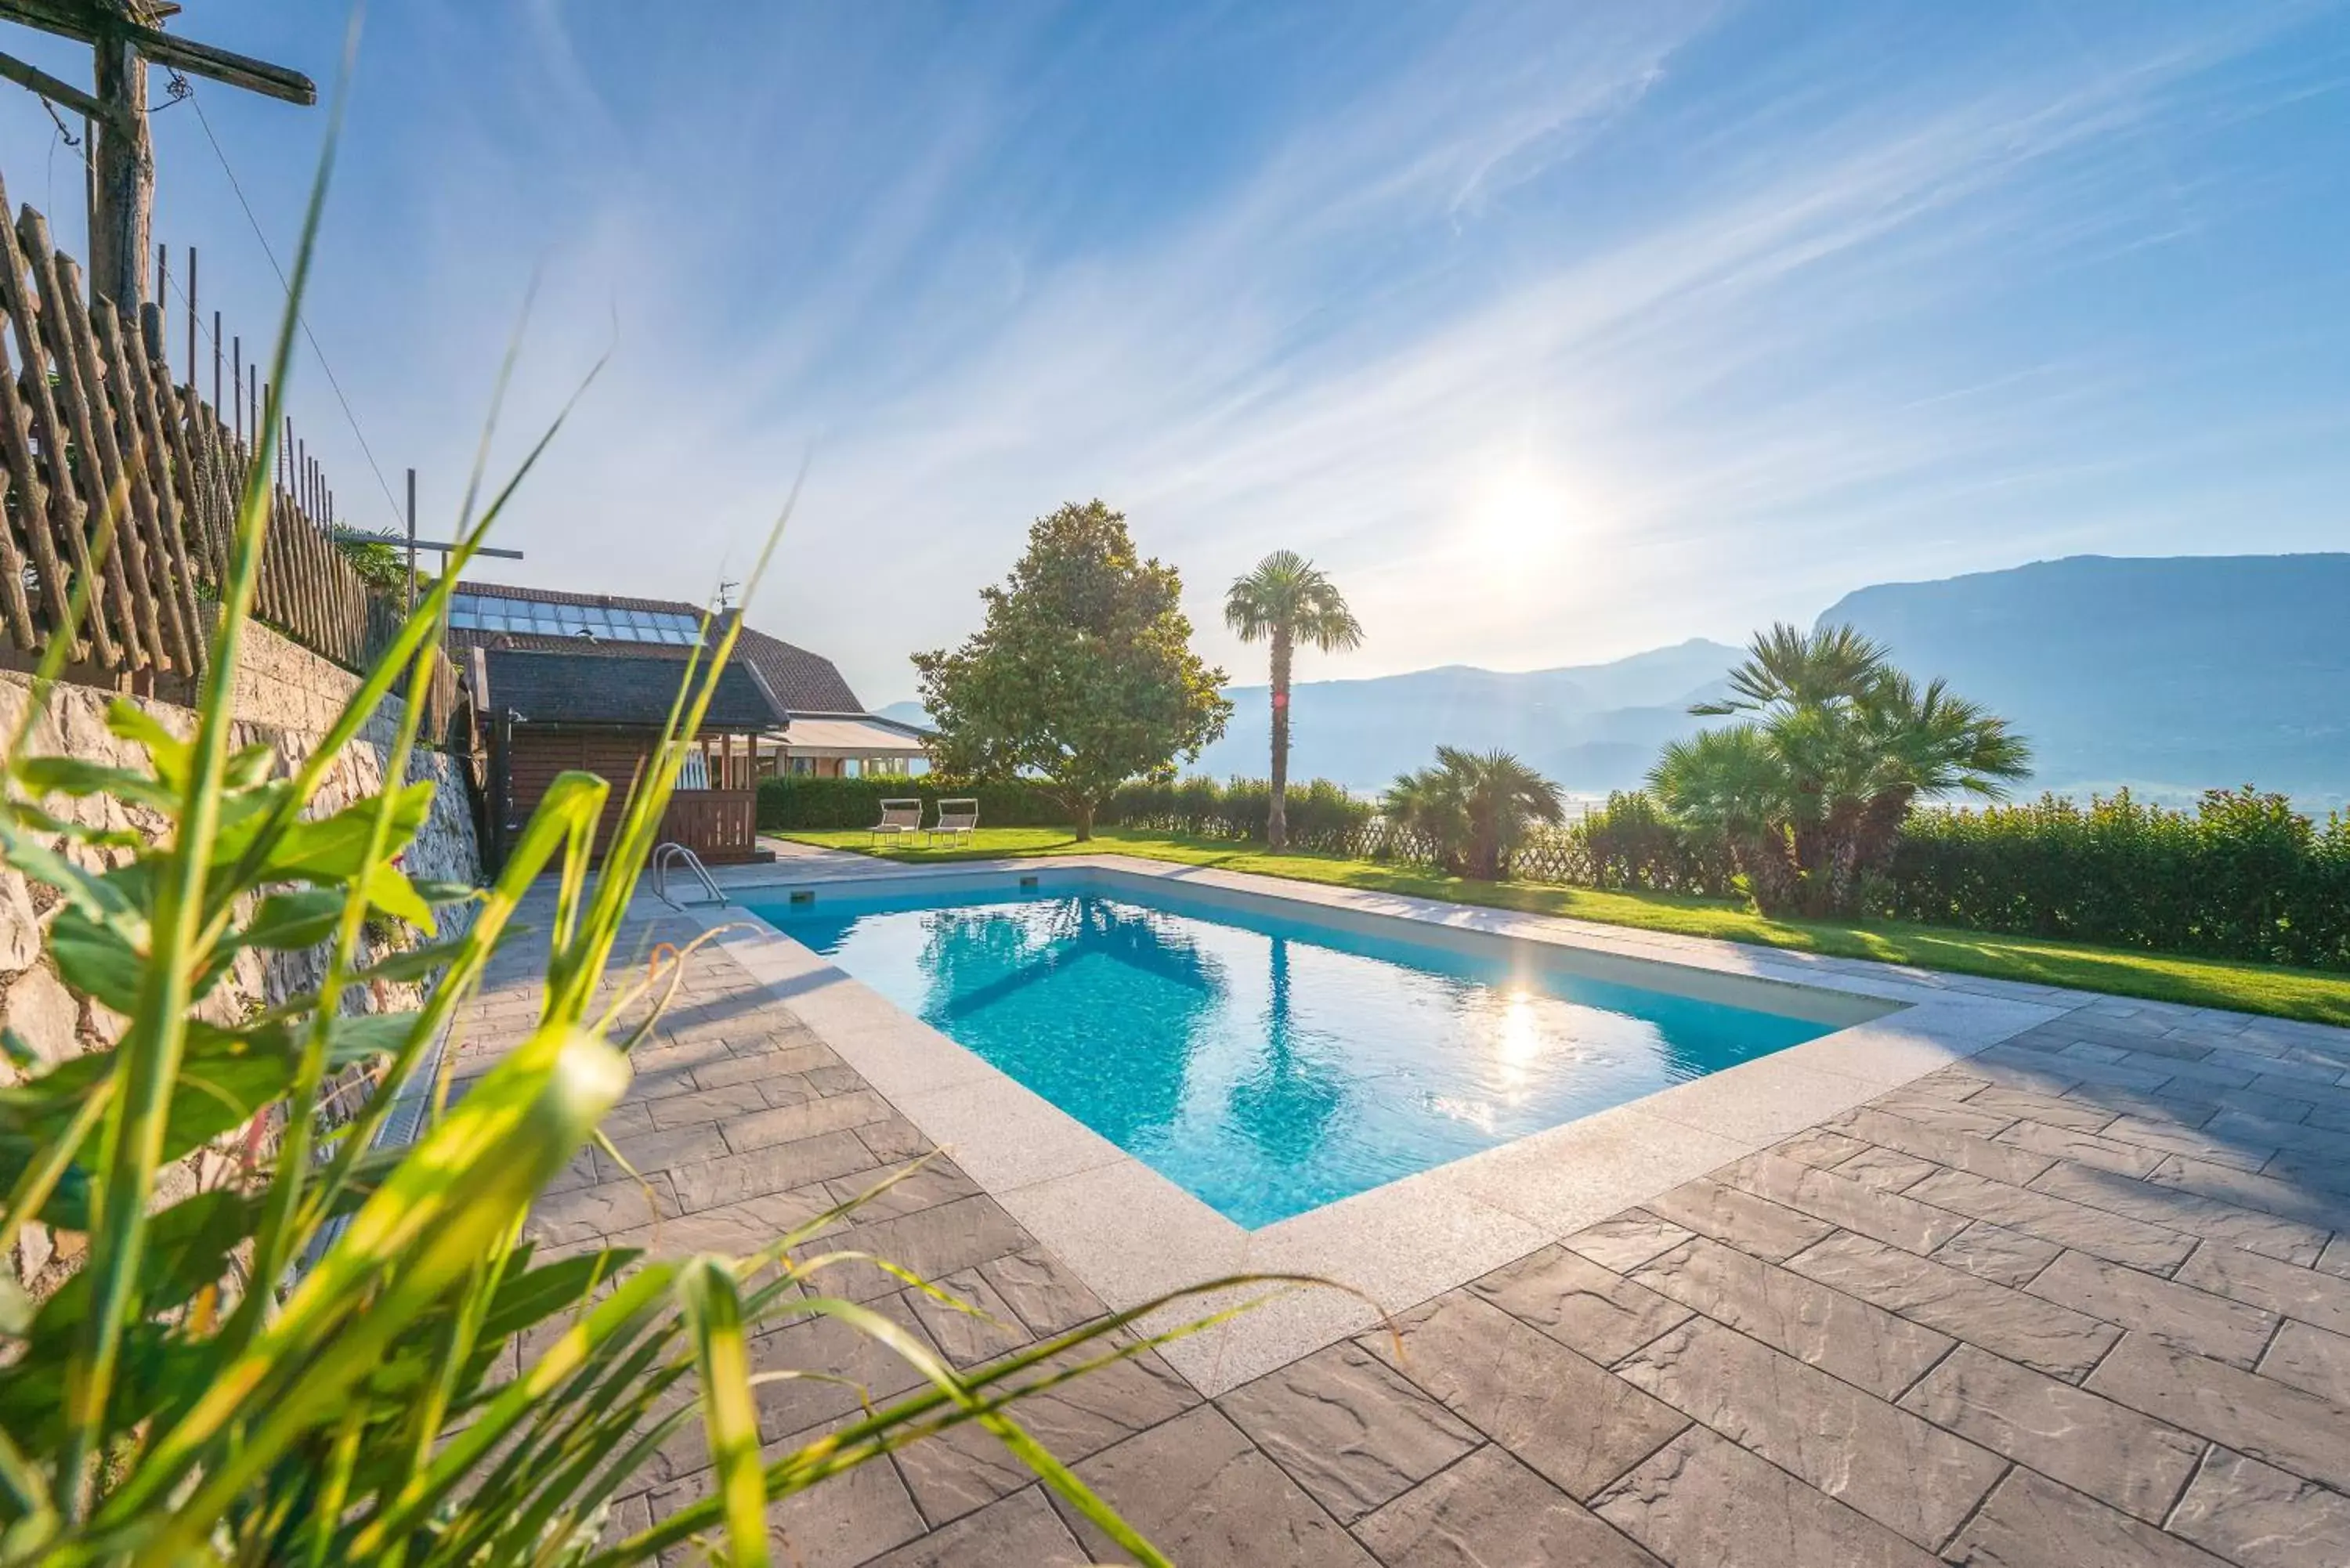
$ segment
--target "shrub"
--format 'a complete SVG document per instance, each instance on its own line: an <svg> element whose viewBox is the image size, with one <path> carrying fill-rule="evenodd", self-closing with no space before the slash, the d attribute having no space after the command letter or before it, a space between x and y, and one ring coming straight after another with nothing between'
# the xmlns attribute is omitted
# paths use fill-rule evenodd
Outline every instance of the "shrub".
<svg viewBox="0 0 2350 1568"><path fill-rule="evenodd" d="M1912 819L1894 855L1889 907L1899 918L2145 949L2323 968L2350 969L2350 825L2336 815L2320 824L2293 810L2286 797L2246 788L2207 793L2192 811L2152 805L2124 792L2083 805L2057 797L1980 810L1920 813Z"/></svg>
<svg viewBox="0 0 2350 1568"><path fill-rule="evenodd" d="M1270 811L1270 786L1265 780L1235 778L1221 784L1203 775L1169 782L1130 781L1114 794L1105 819L1124 827L1204 837L1264 842ZM1341 854L1357 852L1357 837L1374 817L1374 806L1327 780L1318 779L1303 785L1292 784L1285 797L1288 836L1291 846Z"/></svg>
<svg viewBox="0 0 2350 1568"><path fill-rule="evenodd" d="M1399 777L1381 801L1384 814L1400 828L1434 845L1438 862L1447 872L1492 881L1510 875L1518 854L1534 831L1561 824L1565 813L1558 787L1503 750L1476 753L1440 745L1435 766Z"/></svg>
<svg viewBox="0 0 2350 1568"><path fill-rule="evenodd" d="M1067 826L1071 819L1066 805L1039 789L1021 782L974 784L927 774L917 777L872 776L850 778L784 775L761 780L757 794L757 825L764 831L823 831L868 828L879 820L881 800L920 797L927 817L933 816L940 798L976 797L980 802L980 822L989 827Z"/></svg>

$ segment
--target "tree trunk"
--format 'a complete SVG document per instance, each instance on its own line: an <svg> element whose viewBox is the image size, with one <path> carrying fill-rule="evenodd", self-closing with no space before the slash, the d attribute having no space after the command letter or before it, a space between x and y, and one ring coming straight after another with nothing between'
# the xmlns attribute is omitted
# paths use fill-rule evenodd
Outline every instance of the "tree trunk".
<svg viewBox="0 0 2350 1568"><path fill-rule="evenodd" d="M1095 804L1091 799L1083 799L1071 804L1075 821L1075 837L1078 843L1090 842L1093 836Z"/></svg>
<svg viewBox="0 0 2350 1568"><path fill-rule="evenodd" d="M1290 730L1290 703L1293 656L1292 639L1286 628L1275 628L1272 640L1272 680L1271 755L1267 839L1269 849L1276 854L1285 850L1287 844L1285 801Z"/></svg>

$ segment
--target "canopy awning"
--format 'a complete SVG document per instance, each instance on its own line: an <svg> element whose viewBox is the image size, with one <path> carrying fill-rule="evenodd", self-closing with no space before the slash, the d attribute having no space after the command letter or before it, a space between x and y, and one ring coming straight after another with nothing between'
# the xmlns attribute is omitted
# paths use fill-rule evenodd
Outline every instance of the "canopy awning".
<svg viewBox="0 0 2350 1568"><path fill-rule="evenodd" d="M868 718L794 716L776 748L783 755L795 757L868 758L880 757L919 758L926 753L923 737L911 730Z"/></svg>

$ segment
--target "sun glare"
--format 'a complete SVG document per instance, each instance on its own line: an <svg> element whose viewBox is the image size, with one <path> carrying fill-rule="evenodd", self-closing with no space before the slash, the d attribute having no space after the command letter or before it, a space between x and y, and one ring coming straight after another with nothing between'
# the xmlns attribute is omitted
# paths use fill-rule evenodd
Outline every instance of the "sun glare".
<svg viewBox="0 0 2350 1568"><path fill-rule="evenodd" d="M1489 472L1471 486L1463 520L1464 543L1492 560L1523 566L1542 564L1557 557L1579 525L1579 509L1568 486L1555 474L1530 462L1519 461Z"/></svg>

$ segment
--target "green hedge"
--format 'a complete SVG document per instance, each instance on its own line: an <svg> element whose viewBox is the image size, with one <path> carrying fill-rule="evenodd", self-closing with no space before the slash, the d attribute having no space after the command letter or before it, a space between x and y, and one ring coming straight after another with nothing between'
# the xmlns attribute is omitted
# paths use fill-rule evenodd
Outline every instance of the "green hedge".
<svg viewBox="0 0 2350 1568"><path fill-rule="evenodd" d="M2350 823L2336 815L2319 823L2295 811L2285 797L2248 788L2209 792L2192 811L2150 805L2124 793L2083 805L2051 796L2033 803L1970 811L1929 811L1915 815L1897 852L1889 892L1890 912L1906 919L2145 949L2331 969L2350 969Z"/></svg>
<svg viewBox="0 0 2350 1568"><path fill-rule="evenodd" d="M918 797L924 801L925 821L933 820L939 798L976 797L980 803L980 823L991 827L1064 826L1071 820L1064 806L1034 787L1021 783L973 784L926 774L914 778L881 776L847 778L783 775L761 781L758 793L758 826L766 831L803 831L868 828L879 820L881 800Z"/></svg>
<svg viewBox="0 0 2350 1568"><path fill-rule="evenodd" d="M1101 818L1106 824L1204 837L1263 840L1270 810L1270 784L1266 780L1237 778L1223 782L1197 776L1169 782L1132 781L1119 788ZM1352 853L1352 838L1370 823L1376 808L1327 780L1291 784L1286 794L1285 813L1290 842L1297 847Z"/></svg>

